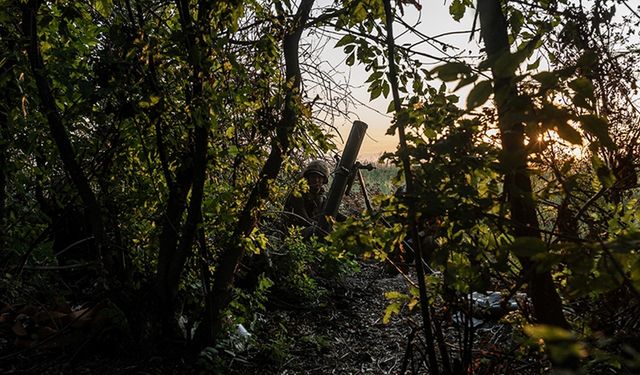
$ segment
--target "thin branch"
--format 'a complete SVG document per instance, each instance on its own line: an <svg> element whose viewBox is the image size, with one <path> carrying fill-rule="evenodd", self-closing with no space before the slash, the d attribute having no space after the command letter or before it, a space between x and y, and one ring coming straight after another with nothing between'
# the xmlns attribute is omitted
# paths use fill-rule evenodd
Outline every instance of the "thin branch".
<svg viewBox="0 0 640 375"><path fill-rule="evenodd" d="M620 0L623 5L636 17L640 19L640 14L639 14L630 6L628 4L626 0Z"/></svg>

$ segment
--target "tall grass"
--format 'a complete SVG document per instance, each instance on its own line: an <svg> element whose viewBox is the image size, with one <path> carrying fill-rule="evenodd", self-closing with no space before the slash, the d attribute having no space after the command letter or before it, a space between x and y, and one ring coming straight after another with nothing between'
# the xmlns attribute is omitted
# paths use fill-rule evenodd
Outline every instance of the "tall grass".
<svg viewBox="0 0 640 375"><path fill-rule="evenodd" d="M399 171L398 167L381 164L377 164L374 169L370 171L366 170L362 170L362 173L367 189L371 195L377 195L382 194L386 195L394 192L398 185L396 178ZM360 187L354 186L355 189Z"/></svg>
<svg viewBox="0 0 640 375"><path fill-rule="evenodd" d="M361 170L369 197L373 200L376 196L393 194L397 188L396 177L400 168L379 164L371 171L365 170ZM348 216L354 212L363 212L365 208L365 202L358 179L356 179L351 189L350 193L343 198L341 206L341 211Z"/></svg>

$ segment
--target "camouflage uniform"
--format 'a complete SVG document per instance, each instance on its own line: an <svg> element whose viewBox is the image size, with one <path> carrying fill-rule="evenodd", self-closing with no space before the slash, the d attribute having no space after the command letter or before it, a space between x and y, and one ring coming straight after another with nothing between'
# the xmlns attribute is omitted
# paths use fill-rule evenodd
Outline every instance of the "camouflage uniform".
<svg viewBox="0 0 640 375"><path fill-rule="evenodd" d="M325 207L326 197L324 188L320 187L318 191L311 191L303 192L299 197L291 193L286 199L284 207L284 211L291 212L296 215L287 215L287 222L291 225L307 226L316 222L322 214ZM311 174L317 174L323 177L324 184L328 183L329 169L326 163L321 160L315 160L308 165L302 173L303 177L307 177Z"/></svg>

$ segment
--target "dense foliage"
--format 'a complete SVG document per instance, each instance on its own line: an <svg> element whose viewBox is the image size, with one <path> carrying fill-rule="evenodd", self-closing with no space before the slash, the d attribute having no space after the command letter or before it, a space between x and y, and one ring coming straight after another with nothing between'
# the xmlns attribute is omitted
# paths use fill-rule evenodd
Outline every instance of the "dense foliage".
<svg viewBox="0 0 640 375"><path fill-rule="evenodd" d="M182 344L193 354L205 347L230 345L226 332L237 324L256 324L271 290L291 290L297 299L318 299L323 293L311 276L323 271L330 276L355 268L355 254L390 261L397 252L416 260L417 284L410 295L393 293L385 321L403 305L420 306L430 372L456 373L483 369L472 353L473 326L466 323L457 349L449 350L442 332L449 319L443 311L464 310L471 292L503 291L505 300L526 289L529 308L505 317L522 342L542 346L555 367L578 371L614 369L629 373L640 368L637 316L640 311L640 224L638 182L639 141L637 10L624 0L597 0L587 6L573 1L452 0L449 7L454 20L475 11L484 56L476 61L445 56L436 68L426 68L419 46L395 46L394 28L413 29L401 20L407 8L419 7L418 1L344 0L320 9L313 0L191 1L98 0L81 2L0 0L0 236L3 303L32 301L58 307L61 300L94 304L82 314L105 317L117 327L111 334L135 342ZM336 225L327 242L308 244L273 218L303 162L335 148L326 121L337 114L345 101L319 89L330 77L306 62L317 59L311 46L317 30L337 32L347 65L362 64L370 75L365 82L372 98L387 97L395 120L388 132L399 136L398 150L383 157L400 169L395 182L405 188L379 198L376 209ZM442 81L457 89L473 85L463 105Z"/></svg>

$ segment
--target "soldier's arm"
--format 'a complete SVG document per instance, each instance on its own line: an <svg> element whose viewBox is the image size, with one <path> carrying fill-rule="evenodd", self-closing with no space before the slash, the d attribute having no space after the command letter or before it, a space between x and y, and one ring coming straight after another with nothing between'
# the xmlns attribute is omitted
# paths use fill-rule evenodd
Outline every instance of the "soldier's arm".
<svg viewBox="0 0 640 375"><path fill-rule="evenodd" d="M312 220L304 205L304 199L301 197L297 197L292 194L290 194L285 203L284 209L285 211L294 213L296 215L289 215L287 221L293 224L304 226L308 225ZM308 222L304 222L299 218L302 218Z"/></svg>

